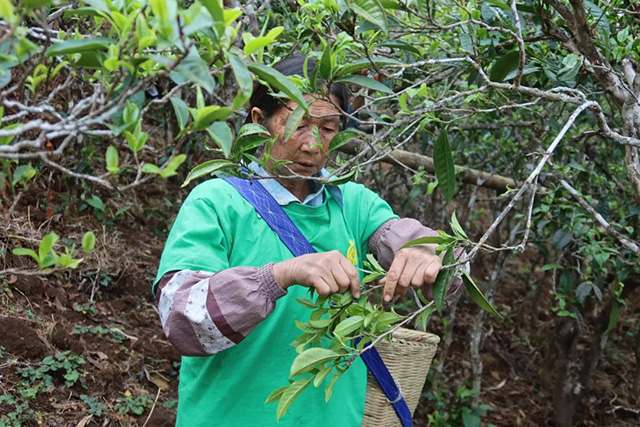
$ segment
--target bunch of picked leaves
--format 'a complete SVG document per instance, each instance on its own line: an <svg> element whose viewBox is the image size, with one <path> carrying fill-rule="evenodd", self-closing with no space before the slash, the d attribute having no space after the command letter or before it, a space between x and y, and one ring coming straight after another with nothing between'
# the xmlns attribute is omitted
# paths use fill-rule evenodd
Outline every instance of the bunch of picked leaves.
<svg viewBox="0 0 640 427"><path fill-rule="evenodd" d="M355 300L350 293L327 296L317 296L316 300L297 298L298 303L312 310L309 320L305 322L296 321L297 328L303 333L291 343L299 354L291 366L289 380L290 384L274 390L267 399L267 403L278 401L277 414L278 420L284 415L292 403L311 383L318 388L328 380L325 390L325 401L331 398L333 387L342 374L346 371L362 349L376 337L388 332L394 325L405 318L394 311L384 311L381 306L372 304L366 294ZM358 344L354 345L354 338L362 338Z"/></svg>
<svg viewBox="0 0 640 427"><path fill-rule="evenodd" d="M356 301L350 293L314 297L314 289L309 289L309 298L297 298L298 303L311 310L308 322L296 321L296 326L303 333L291 343L298 353L290 369L289 384L276 389L268 397L265 403L278 402L276 418L281 419L296 398L311 384L315 387L325 386L325 402L330 399L336 382L368 345L374 345L382 339L390 339L393 331L414 321L414 326L425 330L429 317L436 309L441 313L448 290L456 277L462 280L469 295L480 307L500 317L499 313L489 302L471 278L465 266L466 262L462 251L455 251L456 248L463 248L471 243L453 213L451 224L453 236L439 229L438 236L420 238L407 242L402 248L423 244L437 244L436 253L443 256L443 266L433 286L433 300L429 301L422 289L417 290L417 309L406 315L397 314L393 308L386 310L383 305L374 303L369 299L373 292L382 288L377 282L388 274L372 255L368 254L364 263L366 276L362 279L363 289L362 296Z"/></svg>

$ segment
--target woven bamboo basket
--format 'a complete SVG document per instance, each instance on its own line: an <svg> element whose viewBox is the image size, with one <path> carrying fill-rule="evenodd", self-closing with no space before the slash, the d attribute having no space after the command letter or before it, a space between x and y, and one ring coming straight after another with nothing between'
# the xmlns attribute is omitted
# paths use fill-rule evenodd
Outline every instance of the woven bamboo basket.
<svg viewBox="0 0 640 427"><path fill-rule="evenodd" d="M403 395L412 414L416 408L433 358L440 340L438 336L424 332L400 328L393 333L391 343L383 339L375 346L393 377L399 385ZM400 421L393 407L389 402L372 375L368 372L366 401L362 427L382 427L401 426Z"/></svg>

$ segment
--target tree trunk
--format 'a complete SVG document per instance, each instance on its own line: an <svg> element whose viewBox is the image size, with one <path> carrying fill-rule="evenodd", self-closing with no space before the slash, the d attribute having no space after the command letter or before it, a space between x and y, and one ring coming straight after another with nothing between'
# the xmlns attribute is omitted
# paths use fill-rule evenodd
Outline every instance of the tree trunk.
<svg viewBox="0 0 640 427"><path fill-rule="evenodd" d="M636 374L634 382L634 388L636 392L637 397L640 393L640 326L638 326L636 332L635 346L636 368Z"/></svg>
<svg viewBox="0 0 640 427"><path fill-rule="evenodd" d="M553 361L553 375L554 379L553 390L554 418L556 426L561 427L568 427L572 425L577 400L574 390L572 375L575 371L574 367L576 363L575 353L575 348L577 333L574 320L569 317L560 317L556 319L556 332L554 338L554 343L553 350L550 355Z"/></svg>
<svg viewBox="0 0 640 427"><path fill-rule="evenodd" d="M555 360L554 371L556 381L554 385L554 413L556 425L560 427L572 426L577 406L581 398L588 389L592 378L597 368L607 342L610 331L607 331L614 300L613 295L605 308L601 310L593 322L594 333L585 352L578 354L576 347L579 335L575 320L570 317L563 317L556 319L556 335L554 340L556 352L552 352L551 357ZM640 289L640 279L634 275L625 280L621 298L625 299L637 289ZM640 358L640 338L636 343L636 355ZM613 276L611 280L617 280ZM579 366L582 359L582 367Z"/></svg>

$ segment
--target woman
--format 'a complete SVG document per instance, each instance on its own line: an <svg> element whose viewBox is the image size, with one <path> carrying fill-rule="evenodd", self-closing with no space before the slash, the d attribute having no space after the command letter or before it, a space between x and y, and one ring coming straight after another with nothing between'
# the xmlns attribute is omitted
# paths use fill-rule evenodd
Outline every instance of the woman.
<svg viewBox="0 0 640 427"><path fill-rule="evenodd" d="M360 184L350 183L340 186L327 186L303 178L329 175L324 169L329 142L340 130L341 120L337 106L346 111L348 100L346 87L333 83L328 99L316 99L307 94L310 114L304 118L289 141L279 141L274 144L265 170L255 163L248 166L257 174L277 177L259 181L282 207L318 253L295 257L246 200L224 179L212 179L197 186L184 202L168 237L154 286L164 333L183 356L180 376L178 426L259 426L276 424L276 405L263 403L269 393L286 382L290 366L297 353L288 345L301 333L295 326L294 320L307 321L310 311L295 302L312 286L321 295L349 291L357 298L361 292L358 272L365 254L371 251L388 270L383 298L389 302L394 294L404 295L409 287L433 283L442 265L431 244L398 250L405 241L434 233L413 219L398 219L386 202ZM331 401L325 404L323 388L308 388L291 407L278 426L358 426L362 422L366 385L366 367L358 359L335 385ZM297 105L271 97L266 87L258 86L252 97L248 120L264 125L272 135L283 135L287 118ZM273 66L284 75L303 75L304 56L295 56ZM314 125L319 129L321 147L313 135ZM276 160L288 160L287 165L276 167ZM310 57L307 72L312 73L314 62Z"/></svg>

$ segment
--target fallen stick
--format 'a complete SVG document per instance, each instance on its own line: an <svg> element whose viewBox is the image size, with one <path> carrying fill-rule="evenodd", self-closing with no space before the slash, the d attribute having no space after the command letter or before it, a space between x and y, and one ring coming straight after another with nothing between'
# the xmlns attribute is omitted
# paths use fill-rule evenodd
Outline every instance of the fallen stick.
<svg viewBox="0 0 640 427"><path fill-rule="evenodd" d="M505 191L509 188L513 189L518 186L515 180L495 174L485 172L462 166L455 165L457 174L462 182L483 187L491 188L500 191ZM386 156L379 159L379 161L390 164L396 164L401 163L414 169L418 169L421 165L428 173L435 174L434 162L432 157L418 154L403 150L393 150ZM338 150L348 154L355 154L357 150L357 145L353 144L346 144Z"/></svg>

